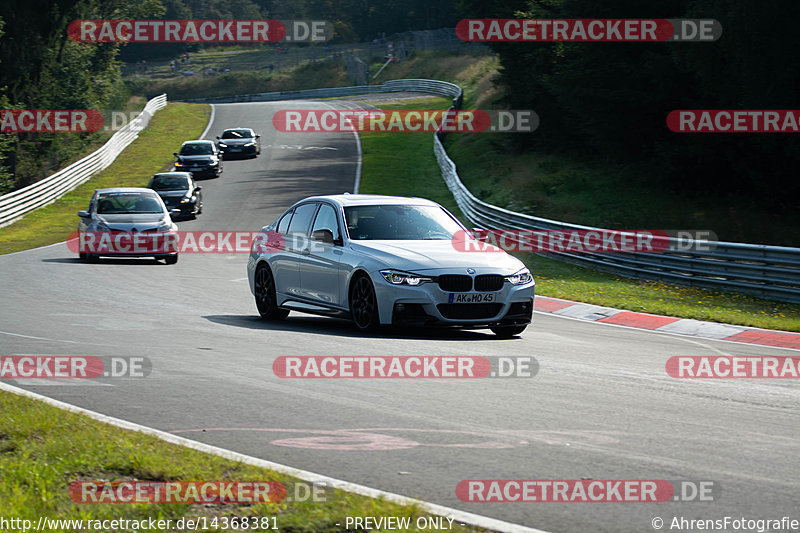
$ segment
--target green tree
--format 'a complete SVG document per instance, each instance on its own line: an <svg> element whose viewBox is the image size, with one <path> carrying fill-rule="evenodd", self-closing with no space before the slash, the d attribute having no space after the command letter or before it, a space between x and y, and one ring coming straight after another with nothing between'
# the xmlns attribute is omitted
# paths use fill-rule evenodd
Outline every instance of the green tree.
<svg viewBox="0 0 800 533"><path fill-rule="evenodd" d="M0 194L3 194L13 189L14 181L13 173L10 167L9 160L13 155L14 137L10 134L0 133ZM11 108L9 101L5 95L0 95L0 110L6 110ZM0 38L2 38L3 33L3 28L5 24L4 20L0 16ZM0 70L2 70L2 65L0 62Z"/></svg>
<svg viewBox="0 0 800 533"><path fill-rule="evenodd" d="M0 87L8 105L31 109L105 109L122 107L127 99L127 92L121 80L117 44L76 43L68 38L67 27L72 20L89 19L142 18L163 12L163 5L157 0L144 0L134 3L123 0L5 0L0 15L5 21L4 32L0 37ZM52 172L65 161L78 155L87 144L97 138L97 134L22 133L14 135L15 187L22 187Z"/></svg>
<svg viewBox="0 0 800 533"><path fill-rule="evenodd" d="M787 178L787 170L800 164L800 137L786 134L675 134L666 129L665 116L674 109L795 109L800 85L800 50L793 25L800 15L800 4L793 0L780 0L767 6L757 0L533 0L522 1L496 0L485 3L474 0L458 0L462 16L510 18L716 18L724 26L722 38L713 43L493 43L502 65L499 80L510 108L535 109L542 121L536 133L518 137L518 149L575 150L601 160L647 165L652 169L640 177L681 192L745 194L787 210L800 192L799 181Z"/></svg>

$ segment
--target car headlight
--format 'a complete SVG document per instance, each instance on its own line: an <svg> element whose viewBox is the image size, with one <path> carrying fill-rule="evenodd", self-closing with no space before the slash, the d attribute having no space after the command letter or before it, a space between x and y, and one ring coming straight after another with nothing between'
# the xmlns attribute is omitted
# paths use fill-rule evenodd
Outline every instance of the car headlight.
<svg viewBox="0 0 800 533"><path fill-rule="evenodd" d="M221 142L217 145L221 148L224 148L228 146L224 143Z"/></svg>
<svg viewBox="0 0 800 533"><path fill-rule="evenodd" d="M218 161L216 160L212 160L208 162L209 166L214 166L218 165Z"/></svg>
<svg viewBox="0 0 800 533"><path fill-rule="evenodd" d="M98 221L95 225L94 231L107 232L111 231L109 227L103 222L102 221Z"/></svg>
<svg viewBox="0 0 800 533"><path fill-rule="evenodd" d="M163 232L170 231L172 228L172 224L166 220L162 220L161 224L158 226L157 231L159 232Z"/></svg>
<svg viewBox="0 0 800 533"><path fill-rule="evenodd" d="M195 196L191 196L193 197L185 197L180 200L180 203L184 204L187 203L191 202L195 200Z"/></svg>
<svg viewBox="0 0 800 533"><path fill-rule="evenodd" d="M385 280L394 285L400 285L405 284L411 286L416 286L433 280L431 278L409 273L399 272L391 270L380 271Z"/></svg>
<svg viewBox="0 0 800 533"><path fill-rule="evenodd" d="M247 147L251 146L255 146L255 142L250 142L243 145L243 146Z"/></svg>
<svg viewBox="0 0 800 533"><path fill-rule="evenodd" d="M532 276L528 269L523 269L513 274L504 278L504 279L513 285L523 285L528 283L533 280Z"/></svg>

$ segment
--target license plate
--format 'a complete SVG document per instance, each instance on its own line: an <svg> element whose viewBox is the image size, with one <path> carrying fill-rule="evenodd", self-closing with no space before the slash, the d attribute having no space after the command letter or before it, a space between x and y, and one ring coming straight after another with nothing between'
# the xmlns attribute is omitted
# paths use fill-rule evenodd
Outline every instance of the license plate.
<svg viewBox="0 0 800 533"><path fill-rule="evenodd" d="M495 301L495 293L449 293L448 303L491 303Z"/></svg>

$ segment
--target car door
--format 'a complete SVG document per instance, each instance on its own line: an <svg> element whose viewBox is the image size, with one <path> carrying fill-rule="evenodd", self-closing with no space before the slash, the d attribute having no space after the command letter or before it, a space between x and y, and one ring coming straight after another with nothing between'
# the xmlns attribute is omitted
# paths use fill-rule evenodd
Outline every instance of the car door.
<svg viewBox="0 0 800 533"><path fill-rule="evenodd" d="M322 202L316 214L307 245L300 253L300 281L302 289L302 295L308 300L328 306L341 306L340 281L341 270L340 265L343 253L340 224L336 209L333 205Z"/></svg>
<svg viewBox="0 0 800 533"><path fill-rule="evenodd" d="M88 218L79 218L79 231L86 231L91 221L94 216L94 209L95 211L97 193L94 193L87 208Z"/></svg>
<svg viewBox="0 0 800 533"><path fill-rule="evenodd" d="M277 290L284 293L289 297L300 297L302 293L299 271L299 264L302 251L307 248L308 240L308 232L319 204L318 202L310 202L296 206L286 232L283 236L284 240L284 245L282 249L275 252L275 256L270 261L276 281Z"/></svg>
<svg viewBox="0 0 800 533"><path fill-rule="evenodd" d="M293 284L298 286L299 280L294 281L292 278L297 275L297 270L296 261L293 253L283 247L267 247L268 262L272 271L276 286L276 291L280 301L287 296L287 287ZM294 212L294 210L290 209L282 215L275 226L277 231L282 237L284 243L285 238L288 233L288 228Z"/></svg>
<svg viewBox="0 0 800 533"><path fill-rule="evenodd" d="M189 186L192 194L196 196L196 205L195 209L199 211L203 203L202 194L202 187L198 183L197 184L191 176L189 179Z"/></svg>

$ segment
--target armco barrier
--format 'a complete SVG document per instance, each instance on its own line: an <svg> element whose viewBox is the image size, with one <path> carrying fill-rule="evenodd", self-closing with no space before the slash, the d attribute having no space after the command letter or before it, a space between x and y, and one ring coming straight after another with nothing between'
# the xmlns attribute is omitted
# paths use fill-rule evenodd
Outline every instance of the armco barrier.
<svg viewBox="0 0 800 533"><path fill-rule="evenodd" d="M147 126L154 112L166 106L167 98L165 93L148 101L142 112L134 119L120 129L101 147L93 153L46 178L19 190L0 196L0 227L6 226L32 210L51 203L79 185L85 182L93 175L109 166L124 149L138 137L138 133Z"/></svg>
<svg viewBox="0 0 800 533"><path fill-rule="evenodd" d="M420 92L455 98L462 94L461 88L454 84L437 80L417 79L389 80L381 85L366 85L332 88L326 88L302 90L259 93L220 97L216 97L182 100L186 102L197 103L263 102L300 99L329 98L378 93L401 92L401 91Z"/></svg>
<svg viewBox="0 0 800 533"><path fill-rule="evenodd" d="M569 253L563 252L548 254L568 262L633 278L670 282L682 285L747 293L782 301L800 304L800 248L721 242L713 242L710 251L686 250L668 250L658 253ZM450 159L438 138L434 135L434 151L444 179L463 214L474 225L489 229L570 230L598 230L598 228L565 223L514 212L483 202L470 193L460 180L454 163Z"/></svg>

